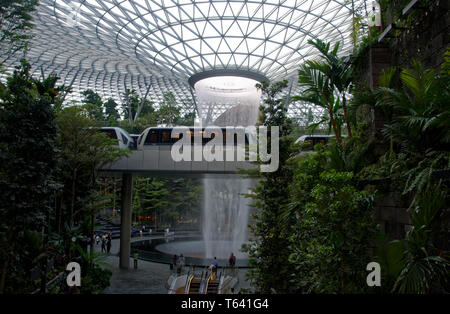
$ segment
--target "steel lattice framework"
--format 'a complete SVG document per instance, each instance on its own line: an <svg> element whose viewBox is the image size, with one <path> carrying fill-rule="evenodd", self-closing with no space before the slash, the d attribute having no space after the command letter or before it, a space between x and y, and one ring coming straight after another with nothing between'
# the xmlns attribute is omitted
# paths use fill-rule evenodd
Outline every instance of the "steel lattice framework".
<svg viewBox="0 0 450 314"><path fill-rule="evenodd" d="M129 1L113 0L59 0L55 1L41 0L34 19L34 38L27 57L33 67L34 75L55 73L60 76L66 85L72 85L76 99L83 90L91 88L105 98L111 97L121 102L125 89L135 89L141 95L158 102L164 93L170 91L175 94L179 102L189 105L195 102L195 93L187 81L192 75L207 71L224 69L246 71L262 75L273 81L288 78L292 83L291 94L296 92L296 76L298 67L305 59L313 57L314 51L307 43L308 39L317 37L332 42L340 41L344 47L343 54L351 48L352 12L364 1L334 0L269 0L265 1L225 0L204 1L184 0L133 0ZM303 104L294 104L290 109L290 113L295 116L310 110ZM17 58L11 58L5 64L11 69L17 62Z"/></svg>

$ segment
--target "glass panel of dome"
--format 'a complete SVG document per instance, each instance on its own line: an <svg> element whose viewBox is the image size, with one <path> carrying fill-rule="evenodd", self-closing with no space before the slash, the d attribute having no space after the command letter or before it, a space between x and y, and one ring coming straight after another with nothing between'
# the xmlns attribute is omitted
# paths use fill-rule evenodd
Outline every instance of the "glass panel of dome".
<svg viewBox="0 0 450 314"><path fill-rule="evenodd" d="M117 96L115 89L123 90L123 84L136 84L141 81L142 74L183 78L182 85L187 86L187 80L194 66L196 73L212 69L229 68L239 66L241 70L263 69L271 80L290 69L298 65L305 56L311 55L311 49L307 48L307 39L314 34L333 41L344 40L344 49L350 49L351 16L350 7L340 0L326 1L297 0L260 2L256 1L205 1L193 4L189 0L165 2L162 9L160 1L143 1L131 0L123 3L105 0L71 1L72 5L80 8L80 26L71 29L66 25L64 16L72 10L68 2L43 0L37 12L35 33L39 33L29 55L34 67L44 66L46 72L57 71L67 76L64 80L95 87ZM187 57L193 58L189 69L169 71L179 60ZM48 43L63 35L58 44L49 49ZM101 57L116 56L104 64L96 60ZM203 30L210 47L200 44ZM161 82L160 88L171 88L171 80ZM270 18L263 25L259 20L263 15ZM276 58L277 63L270 65L269 61L262 58ZM188 23L192 25L189 31L179 30ZM143 36L135 48L134 38ZM163 36L158 29L162 28L167 33ZM223 14L234 20L223 20ZM76 71L79 66L88 71ZM215 51L221 53L216 61ZM84 90L81 85L73 90ZM354 1L358 7L363 1ZM95 49L95 53L88 53L89 49ZM120 60L127 60L122 66ZM225 41L221 45L222 34ZM101 39L96 42L97 35ZM171 53L172 48L177 52ZM4 66L11 67L11 63Z"/></svg>

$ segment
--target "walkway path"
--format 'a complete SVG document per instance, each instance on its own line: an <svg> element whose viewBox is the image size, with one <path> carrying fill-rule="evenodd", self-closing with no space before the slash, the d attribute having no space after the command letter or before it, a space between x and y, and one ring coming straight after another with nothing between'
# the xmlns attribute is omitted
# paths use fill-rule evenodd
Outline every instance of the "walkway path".
<svg viewBox="0 0 450 314"><path fill-rule="evenodd" d="M110 287L102 292L106 294L163 294L167 293L167 289L165 287L166 282L169 277L170 273L169 265L149 262L140 260L138 262L138 269L133 269L133 261L130 257L130 269L126 270L119 268L119 257L120 239L113 239L110 254L104 261L108 264L103 267L112 271L112 275L110 281ZM96 251L101 251L101 245L96 246Z"/></svg>
<svg viewBox="0 0 450 314"><path fill-rule="evenodd" d="M139 260L138 263L138 269L133 269L133 259L130 257L130 269L126 270L119 268L119 257L120 239L113 239L110 254L105 260L106 265L102 267L109 269L112 273L109 287L102 292L105 294L167 294L166 283L171 273L169 265ZM239 272L239 287L248 289L249 285L245 280L245 270L241 269ZM145 237L141 238L132 238L131 242L149 239L151 237ZM95 251L101 252L101 245L95 245ZM154 238L161 236L155 236Z"/></svg>

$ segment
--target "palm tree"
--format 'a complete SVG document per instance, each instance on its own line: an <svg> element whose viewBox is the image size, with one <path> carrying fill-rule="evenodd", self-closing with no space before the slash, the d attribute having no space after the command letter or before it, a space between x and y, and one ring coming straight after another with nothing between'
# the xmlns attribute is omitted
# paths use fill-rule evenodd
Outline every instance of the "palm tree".
<svg viewBox="0 0 450 314"><path fill-rule="evenodd" d="M439 77L433 69L424 70L421 64L414 60L410 69L403 69L400 74L400 88L393 88L393 81L397 76L392 74L394 70L386 71L382 81L384 84L375 91L377 102L376 106L387 109L393 113L393 118L391 123L385 126L384 131L385 134L395 139L402 147L410 152L416 153L425 152L429 149L443 148L448 147L450 140L450 132L448 126L450 123L450 90L449 81L444 72ZM450 59L446 62L450 64Z"/></svg>
<svg viewBox="0 0 450 314"><path fill-rule="evenodd" d="M298 81L300 86L305 88L301 96L296 96L292 97L292 101L304 101L309 102L326 110L328 114L329 121L336 137L338 142L341 142L340 124L336 120L336 114L338 111L340 103L336 101L335 93L330 83L330 79L325 75L323 70L328 66L323 62L308 60L299 68L299 79Z"/></svg>
<svg viewBox="0 0 450 314"><path fill-rule="evenodd" d="M341 135L338 129L341 125L335 122L336 113L342 107L344 119L347 127L348 136L352 138L352 133L347 110L347 94L351 85L352 73L350 59L347 57L340 57L337 55L339 50L339 43L335 44L332 50L330 50L330 43L326 43L317 38L315 41L309 39L308 43L314 46L320 53L321 60L308 60L301 67L299 71L299 85L306 88L304 95L297 98L297 100L301 100L308 101L327 109L332 127L339 142L341 141Z"/></svg>

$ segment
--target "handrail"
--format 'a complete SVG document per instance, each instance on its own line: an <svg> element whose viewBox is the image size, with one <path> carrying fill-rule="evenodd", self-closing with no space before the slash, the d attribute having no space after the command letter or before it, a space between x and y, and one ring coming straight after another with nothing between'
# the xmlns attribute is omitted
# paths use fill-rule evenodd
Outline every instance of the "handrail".
<svg viewBox="0 0 450 314"><path fill-rule="evenodd" d="M212 275L210 275L207 280L206 282L205 291L204 289L204 294L207 294L208 293L208 289L209 283L211 279Z"/></svg>
<svg viewBox="0 0 450 314"><path fill-rule="evenodd" d="M58 280L60 280L63 276L65 273L65 271L63 271L61 272L47 283L45 287L46 287L46 290L54 283ZM39 288L37 289L30 294L36 294L40 292L41 290L41 288Z"/></svg>
<svg viewBox="0 0 450 314"><path fill-rule="evenodd" d="M191 283L194 277L195 276L191 275L189 280L189 284L185 286L185 291L188 295L190 293L190 289Z"/></svg>

